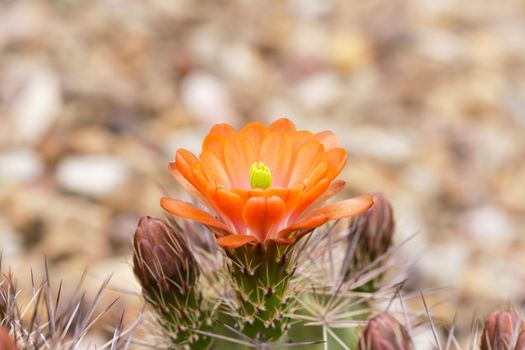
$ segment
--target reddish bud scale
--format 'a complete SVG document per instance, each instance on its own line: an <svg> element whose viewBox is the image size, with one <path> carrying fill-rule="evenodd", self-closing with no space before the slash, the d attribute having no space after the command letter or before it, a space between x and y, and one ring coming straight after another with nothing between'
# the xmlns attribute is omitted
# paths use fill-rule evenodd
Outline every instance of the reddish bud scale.
<svg viewBox="0 0 525 350"><path fill-rule="evenodd" d="M413 347L410 337L405 327L398 322L395 318L388 314L384 313L377 315L369 320L366 328L363 333L358 346L358 350L411 350Z"/></svg>
<svg viewBox="0 0 525 350"><path fill-rule="evenodd" d="M487 318L483 332L481 342L481 350L525 350L525 322L515 311L495 311Z"/></svg>

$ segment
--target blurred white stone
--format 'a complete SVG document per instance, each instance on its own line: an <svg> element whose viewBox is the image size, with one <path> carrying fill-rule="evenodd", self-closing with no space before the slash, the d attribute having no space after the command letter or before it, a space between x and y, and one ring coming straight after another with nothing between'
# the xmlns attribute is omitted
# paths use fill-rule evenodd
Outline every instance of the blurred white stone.
<svg viewBox="0 0 525 350"><path fill-rule="evenodd" d="M226 48L220 55L220 62L223 68L235 78L245 83L253 83L261 79L265 78L262 69L262 62L253 49L245 45L236 44Z"/></svg>
<svg viewBox="0 0 525 350"><path fill-rule="evenodd" d="M427 251L419 262L417 266L420 271L421 275L426 276L426 279L435 282L436 285L450 287L460 287L467 271L467 265L470 254L470 250L468 245L462 243L460 239L449 243L434 246Z"/></svg>
<svg viewBox="0 0 525 350"><path fill-rule="evenodd" d="M222 83L214 77L204 72L196 72L187 76L183 81L181 85L181 96L185 107L199 119L204 122L211 124L219 122L223 122L231 124L236 124L237 119L237 115L232 104L230 95Z"/></svg>
<svg viewBox="0 0 525 350"><path fill-rule="evenodd" d="M426 326L424 327L419 327L411 332L412 339L414 347L414 349L433 349L438 347L436 343L434 334L430 326ZM441 337L438 333L438 337L442 338Z"/></svg>
<svg viewBox="0 0 525 350"><path fill-rule="evenodd" d="M8 264L15 264L16 262L12 260L19 257L21 252L21 242L19 236L14 232L12 228L7 221L0 217L0 252Z"/></svg>
<svg viewBox="0 0 525 350"><path fill-rule="evenodd" d="M111 156L98 156L87 155L85 156L72 156L61 161L58 166L56 173L56 177L60 185L64 188L70 191L82 194L95 196L97 197L104 196L113 192L126 180L129 174L129 170L121 160Z"/></svg>
<svg viewBox="0 0 525 350"><path fill-rule="evenodd" d="M40 158L37 153L30 149L19 149L21 150L16 150L0 153L0 181L19 182L29 182L37 179L42 175L44 166Z"/></svg>
<svg viewBox="0 0 525 350"><path fill-rule="evenodd" d="M468 235L482 242L502 240L509 237L513 232L513 224L511 218L499 207L489 205L476 208L467 213L464 217L464 221L462 222L464 231Z"/></svg>
<svg viewBox="0 0 525 350"><path fill-rule="evenodd" d="M339 81L337 75L328 73L319 73L301 82L297 88L297 97L300 104L307 108L320 108L325 107L336 100L340 96L340 92L343 90Z"/></svg>
<svg viewBox="0 0 525 350"><path fill-rule="evenodd" d="M8 113L15 128L14 135L19 142L33 144L38 142L57 118L61 105L61 90L59 81L55 73L47 69L41 68L36 68L29 74L19 73L23 76L13 76L13 81L6 81L3 86L4 90L9 89L16 92L9 104Z"/></svg>
<svg viewBox="0 0 525 350"><path fill-rule="evenodd" d="M93 334L93 332L91 332L82 339L82 340L75 348L79 350L93 350L102 348L103 346L107 341L108 340L101 335L97 334Z"/></svg>
<svg viewBox="0 0 525 350"><path fill-rule="evenodd" d="M302 17L308 19L314 19L326 15L330 12L334 5L331 2L322 0L301 0L296 2L294 7L297 13Z"/></svg>
<svg viewBox="0 0 525 350"><path fill-rule="evenodd" d="M421 51L421 54L440 61L453 63L462 59L465 55L465 44L460 37L446 32L430 30L422 31L422 32L418 41L419 50Z"/></svg>
<svg viewBox="0 0 525 350"><path fill-rule="evenodd" d="M35 1L22 1L20 2L13 2L11 6L7 6L6 12L0 14L0 32L10 41L19 41L36 39L45 32L48 21L48 16L44 5Z"/></svg>
<svg viewBox="0 0 525 350"><path fill-rule="evenodd" d="M349 150L351 154L357 154L362 157L372 157L388 163L397 162L403 162L414 156L418 151L414 139L408 132L408 130L387 128L361 127L342 127L336 131L338 135L345 135L340 137L341 144Z"/></svg>

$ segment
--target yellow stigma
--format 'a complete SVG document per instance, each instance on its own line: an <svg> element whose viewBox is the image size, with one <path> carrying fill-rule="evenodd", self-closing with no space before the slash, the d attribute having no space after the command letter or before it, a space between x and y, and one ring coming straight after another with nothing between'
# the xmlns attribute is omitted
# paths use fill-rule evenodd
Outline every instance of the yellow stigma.
<svg viewBox="0 0 525 350"><path fill-rule="evenodd" d="M250 184L252 189L258 188L261 189L265 189L269 188L272 184L272 177L269 167L265 166L263 162L259 161L254 163L251 167L249 173Z"/></svg>

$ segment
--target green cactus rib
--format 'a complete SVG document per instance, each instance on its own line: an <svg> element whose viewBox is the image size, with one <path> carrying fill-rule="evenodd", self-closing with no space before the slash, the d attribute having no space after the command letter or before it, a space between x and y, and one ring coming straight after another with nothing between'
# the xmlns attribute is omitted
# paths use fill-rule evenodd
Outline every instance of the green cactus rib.
<svg viewBox="0 0 525 350"><path fill-rule="evenodd" d="M212 339L208 336L204 336L195 331L211 332L212 326L212 315L209 310L211 309L200 293L193 288L183 286L180 288L171 288L170 293L160 293L155 296L153 300L148 298L148 302L153 305L156 309L159 320L171 340L172 345L171 349L187 349L204 350L210 347Z"/></svg>
<svg viewBox="0 0 525 350"><path fill-rule="evenodd" d="M225 252L231 261L228 267L232 278L238 304L237 315L237 325L244 334L250 338L260 342L275 341L282 337L288 330L289 318L285 316L292 306L290 279L293 274L295 267L293 256L289 246L280 246L276 244L258 245L248 245L235 249L229 249Z"/></svg>

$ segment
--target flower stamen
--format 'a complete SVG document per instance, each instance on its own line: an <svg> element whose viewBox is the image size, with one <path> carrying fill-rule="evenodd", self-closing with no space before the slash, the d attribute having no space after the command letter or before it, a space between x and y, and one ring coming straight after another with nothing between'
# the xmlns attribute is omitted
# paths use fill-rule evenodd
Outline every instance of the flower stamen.
<svg viewBox="0 0 525 350"><path fill-rule="evenodd" d="M263 162L259 161L254 163L250 168L249 175L250 185L252 189L258 188L263 190L269 188L272 184L272 176L269 167L265 166Z"/></svg>

